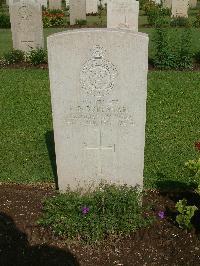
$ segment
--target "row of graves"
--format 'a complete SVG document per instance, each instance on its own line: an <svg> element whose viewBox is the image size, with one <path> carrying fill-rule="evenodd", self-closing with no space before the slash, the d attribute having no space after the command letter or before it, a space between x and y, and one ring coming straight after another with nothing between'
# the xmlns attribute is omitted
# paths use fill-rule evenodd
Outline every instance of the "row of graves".
<svg viewBox="0 0 200 266"><path fill-rule="evenodd" d="M59 189L64 192L68 187L75 188L79 186L86 187L90 184L97 185L104 179L108 182L134 186L143 184L144 151L145 135L148 58L148 35L138 32L139 2L134 0L109 0L107 4L107 28L70 30L52 35L47 38L48 57L55 144ZM31 49L44 46L41 3L35 0L10 0L9 5L13 43L13 47L27 52ZM76 19L86 19L86 0L70 0L70 24L74 23ZM183 0L173 0L172 5L172 15L177 16L186 16L189 1ZM56 1L60 6L60 1Z"/></svg>

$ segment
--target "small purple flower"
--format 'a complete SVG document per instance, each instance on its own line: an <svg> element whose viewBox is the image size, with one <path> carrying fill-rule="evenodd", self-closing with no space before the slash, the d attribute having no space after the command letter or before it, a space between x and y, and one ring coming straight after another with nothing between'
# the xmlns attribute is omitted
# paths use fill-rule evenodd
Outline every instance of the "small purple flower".
<svg viewBox="0 0 200 266"><path fill-rule="evenodd" d="M88 215L89 209L89 208L84 206L83 208L82 206L82 214L86 215L87 213Z"/></svg>
<svg viewBox="0 0 200 266"><path fill-rule="evenodd" d="M164 219L165 217L165 212L164 211L160 211L159 210L158 215L160 219Z"/></svg>

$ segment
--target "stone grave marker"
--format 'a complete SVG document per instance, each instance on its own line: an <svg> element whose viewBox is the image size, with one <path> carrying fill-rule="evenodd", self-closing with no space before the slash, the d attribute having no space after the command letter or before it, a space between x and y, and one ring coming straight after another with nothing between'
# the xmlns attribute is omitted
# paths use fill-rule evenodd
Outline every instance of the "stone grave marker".
<svg viewBox="0 0 200 266"><path fill-rule="evenodd" d="M196 8L197 4L197 0L189 0L189 4L190 8Z"/></svg>
<svg viewBox="0 0 200 266"><path fill-rule="evenodd" d="M139 6L139 2L134 0L109 0L107 4L107 28L117 28L135 30L133 31L138 31L138 26Z"/></svg>
<svg viewBox="0 0 200 266"><path fill-rule="evenodd" d="M172 0L163 0L163 6L164 8L168 8L171 9L172 5Z"/></svg>
<svg viewBox="0 0 200 266"><path fill-rule="evenodd" d="M91 13L95 14L98 13L98 1L96 0L86 0L86 14L93 14Z"/></svg>
<svg viewBox="0 0 200 266"><path fill-rule="evenodd" d="M86 20L86 0L70 0L70 25L74 25L76 24L76 20Z"/></svg>
<svg viewBox="0 0 200 266"><path fill-rule="evenodd" d="M25 1L27 0L16 0L14 1L10 0L9 7L11 26L13 44L13 48L21 50L26 52L32 49L41 48L44 46L43 31L42 16L42 12L41 5L37 2L33 0Z"/></svg>
<svg viewBox="0 0 200 266"><path fill-rule="evenodd" d="M58 9L56 10L61 9L62 9L62 1L60 0L49 0L49 9L55 10Z"/></svg>
<svg viewBox="0 0 200 266"><path fill-rule="evenodd" d="M187 0L173 0L172 3L172 15L170 16L175 17L186 17L187 19L188 15L189 1Z"/></svg>
<svg viewBox="0 0 200 266"><path fill-rule="evenodd" d="M37 0L43 7L47 8L47 0Z"/></svg>
<svg viewBox="0 0 200 266"><path fill-rule="evenodd" d="M98 185L102 180L109 183L124 184L135 186L143 184L143 177L146 107L147 83L148 55L148 38L146 34L134 32L129 30L103 29L83 29L59 33L48 37L48 54L54 133L59 189L64 192L69 185L72 190L79 186L87 189L89 185Z"/></svg>

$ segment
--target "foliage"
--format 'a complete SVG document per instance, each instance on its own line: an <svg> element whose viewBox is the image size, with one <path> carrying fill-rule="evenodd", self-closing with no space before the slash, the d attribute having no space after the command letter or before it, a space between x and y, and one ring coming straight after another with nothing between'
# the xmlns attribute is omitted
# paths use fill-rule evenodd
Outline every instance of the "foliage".
<svg viewBox="0 0 200 266"><path fill-rule="evenodd" d="M126 186L104 185L95 190L95 191L82 194L78 190L74 192L69 190L67 193L59 195L55 197L49 198L44 202L44 212L43 216L39 221L40 224L44 226L50 226L56 234L67 236L70 239L78 239L87 242L95 242L101 240L110 235L128 234L150 223L150 218L143 218L142 214L143 212L141 205L141 194L137 188L128 187Z"/></svg>
<svg viewBox="0 0 200 266"><path fill-rule="evenodd" d="M192 43L191 41L192 37L191 33L191 29L186 29L181 32L177 33L176 37L170 33L172 32L167 29L160 28L156 28L153 41L154 41L155 53L154 60L154 66L160 69L191 69L193 64L193 55L191 51L191 47Z"/></svg>
<svg viewBox="0 0 200 266"><path fill-rule="evenodd" d="M81 25L86 25L87 23L87 21L83 19L76 19L75 24L78 25L83 26Z"/></svg>
<svg viewBox="0 0 200 266"><path fill-rule="evenodd" d="M5 14L0 14L0 28L10 28L11 26L10 22L10 18L9 15Z"/></svg>
<svg viewBox="0 0 200 266"><path fill-rule="evenodd" d="M195 176L200 178L200 158L197 160L190 160L184 164L186 165L184 166L187 166Z"/></svg>
<svg viewBox="0 0 200 266"><path fill-rule="evenodd" d="M36 65L47 63L47 51L41 48L37 48L39 49L31 50L28 56L28 60L29 60L31 64Z"/></svg>
<svg viewBox="0 0 200 266"><path fill-rule="evenodd" d="M188 27L190 26L189 19L184 17L176 17L172 18L170 25L173 27Z"/></svg>
<svg viewBox="0 0 200 266"><path fill-rule="evenodd" d="M195 58L196 62L200 64L200 51L199 51L195 54Z"/></svg>
<svg viewBox="0 0 200 266"><path fill-rule="evenodd" d="M50 27L54 27L63 26L64 24L64 12L61 10L45 10L47 11L43 11L42 14L43 26L46 28Z"/></svg>
<svg viewBox="0 0 200 266"><path fill-rule="evenodd" d="M14 49L9 52L3 54L5 55L3 56L6 63L9 64L19 63L24 61L25 57L25 55L23 51L19 50L14 50Z"/></svg>
<svg viewBox="0 0 200 266"><path fill-rule="evenodd" d="M193 26L199 28L200 26L200 9L199 11L196 15L195 19L193 23Z"/></svg>
<svg viewBox="0 0 200 266"><path fill-rule="evenodd" d="M195 213L195 212L198 208L195 206L188 206L187 204L187 200L185 199L181 200L179 200L176 204L176 208L179 213L176 217L176 221L178 224L180 228L187 229L191 229L192 227L192 225L191 220Z"/></svg>

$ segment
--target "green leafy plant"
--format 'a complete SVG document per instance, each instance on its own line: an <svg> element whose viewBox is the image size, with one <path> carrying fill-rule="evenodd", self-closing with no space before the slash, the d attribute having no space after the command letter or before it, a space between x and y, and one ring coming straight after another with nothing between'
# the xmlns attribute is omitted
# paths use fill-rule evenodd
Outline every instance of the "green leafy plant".
<svg viewBox="0 0 200 266"><path fill-rule="evenodd" d="M19 50L11 50L10 52L4 53L3 57L6 63L9 64L13 64L23 62L25 59L25 53L23 51Z"/></svg>
<svg viewBox="0 0 200 266"><path fill-rule="evenodd" d="M180 31L175 35L171 34L173 33L167 29L161 28L160 27L155 29L154 36L153 40L155 49L155 55L153 61L155 67L161 69L181 69L179 70L188 69L192 69L193 65L193 55L191 51L191 46L192 42L191 41L192 37L191 30L190 28L184 30L180 32Z"/></svg>
<svg viewBox="0 0 200 266"><path fill-rule="evenodd" d="M10 28L11 26L10 22L10 18L9 15L5 14L0 14L0 28Z"/></svg>
<svg viewBox="0 0 200 266"><path fill-rule="evenodd" d="M128 234L136 230L141 227L145 226L150 223L150 218L143 218L143 210L141 204L141 192L135 188L124 186L104 185L95 190L95 191L82 194L78 191L73 192L69 190L68 192L48 199L44 202L44 212L43 217L39 220L39 224L46 226L50 226L56 234L64 235L70 239L76 239L88 242L93 242L105 239L106 236L113 235Z"/></svg>
<svg viewBox="0 0 200 266"><path fill-rule="evenodd" d="M193 21L193 26L199 28L200 26L200 10L196 15L194 22Z"/></svg>
<svg viewBox="0 0 200 266"><path fill-rule="evenodd" d="M83 26L81 25L86 25L87 23L87 21L82 19L76 19L75 24L78 25Z"/></svg>
<svg viewBox="0 0 200 266"><path fill-rule="evenodd" d="M42 15L43 25L45 28L52 27L64 26L64 12L61 10L46 10L42 12Z"/></svg>
<svg viewBox="0 0 200 266"><path fill-rule="evenodd" d="M185 167L186 165L192 172L196 177L200 177L200 158L197 160L189 160L189 161L185 163Z"/></svg>
<svg viewBox="0 0 200 266"><path fill-rule="evenodd" d="M195 60L199 65L200 63L200 51L198 51L195 55Z"/></svg>
<svg viewBox="0 0 200 266"><path fill-rule="evenodd" d="M176 221L178 224L180 228L187 229L191 229L192 227L192 225L191 220L195 213L195 212L198 208L195 206L191 206L187 205L187 200L185 199L181 200L179 200L176 204L177 211L180 213L176 216Z"/></svg>
<svg viewBox="0 0 200 266"><path fill-rule="evenodd" d="M28 56L28 60L29 60L31 64L36 65L43 64L47 63L47 51L41 48L37 48L39 49L31 50Z"/></svg>
<svg viewBox="0 0 200 266"><path fill-rule="evenodd" d="M184 17L175 17L171 19L170 25L173 27L187 27L191 24L189 24L189 19Z"/></svg>

